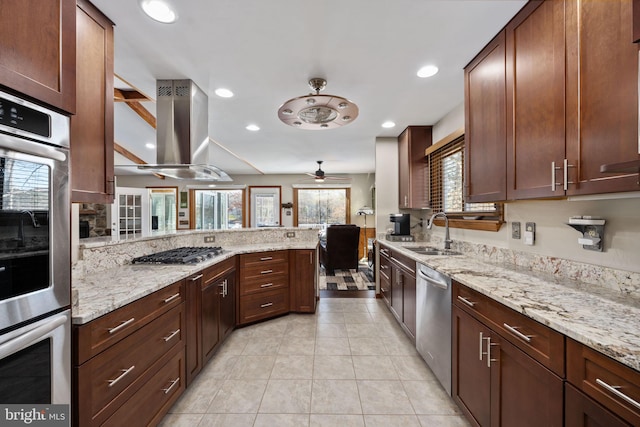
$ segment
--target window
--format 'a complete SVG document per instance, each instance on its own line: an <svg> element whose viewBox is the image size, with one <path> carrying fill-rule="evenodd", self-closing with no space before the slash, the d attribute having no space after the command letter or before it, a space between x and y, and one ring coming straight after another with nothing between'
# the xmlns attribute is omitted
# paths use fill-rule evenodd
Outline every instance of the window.
<svg viewBox="0 0 640 427"><path fill-rule="evenodd" d="M5 210L14 210L49 211L49 181L50 169L46 165L2 157L0 160L0 192L3 196L0 199L0 209Z"/></svg>
<svg viewBox="0 0 640 427"><path fill-rule="evenodd" d="M464 134L452 140L435 143L427 153L430 203L433 213L443 211L451 218L458 218L467 220L476 219L502 220L502 205L498 203L469 203L464 200Z"/></svg>
<svg viewBox="0 0 640 427"><path fill-rule="evenodd" d="M150 188L151 213L152 230L156 230L160 232L176 231L177 219L177 188Z"/></svg>
<svg viewBox="0 0 640 427"><path fill-rule="evenodd" d="M207 229L222 230L239 228L243 228L243 210L244 190L194 190L192 199L195 200L195 229Z"/></svg>
<svg viewBox="0 0 640 427"><path fill-rule="evenodd" d="M250 227L278 227L281 223L281 186L249 186L250 203Z"/></svg>
<svg viewBox="0 0 640 427"><path fill-rule="evenodd" d="M350 222L350 189L346 188L315 188L311 189L297 188L294 191L294 202L297 208L294 220L294 226L305 227L323 227L329 224L345 224Z"/></svg>

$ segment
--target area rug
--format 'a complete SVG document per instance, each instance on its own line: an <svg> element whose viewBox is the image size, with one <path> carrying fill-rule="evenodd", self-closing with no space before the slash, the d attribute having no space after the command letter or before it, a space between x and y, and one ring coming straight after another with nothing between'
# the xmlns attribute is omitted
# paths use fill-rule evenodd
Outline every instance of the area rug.
<svg viewBox="0 0 640 427"><path fill-rule="evenodd" d="M327 275L327 274L323 266L320 266L320 271L319 290L375 290L375 284L372 272L367 265L360 265L358 269L336 269L332 275Z"/></svg>

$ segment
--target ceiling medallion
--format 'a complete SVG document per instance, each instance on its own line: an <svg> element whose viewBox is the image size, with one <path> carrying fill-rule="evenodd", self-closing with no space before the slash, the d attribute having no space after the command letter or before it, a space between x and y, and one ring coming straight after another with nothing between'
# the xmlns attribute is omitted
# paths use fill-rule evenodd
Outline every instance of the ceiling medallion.
<svg viewBox="0 0 640 427"><path fill-rule="evenodd" d="M327 84L326 80L321 78L313 78L309 80L309 86L316 92L305 96L293 98L285 102L278 110L278 116L282 122L291 126L303 129L319 130L337 128L353 122L357 118L359 111L358 106L354 103L340 96L320 94Z"/></svg>

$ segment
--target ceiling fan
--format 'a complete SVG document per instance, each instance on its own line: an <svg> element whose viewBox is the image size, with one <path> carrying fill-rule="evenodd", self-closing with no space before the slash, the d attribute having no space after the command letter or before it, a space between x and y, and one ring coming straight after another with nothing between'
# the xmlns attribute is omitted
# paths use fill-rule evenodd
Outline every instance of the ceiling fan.
<svg viewBox="0 0 640 427"><path fill-rule="evenodd" d="M317 160L318 166L318 170L313 173L306 173L311 177L313 177L316 182L324 182L325 180L340 181L350 180L351 179L347 177L343 177L331 176L325 175L325 173L321 168L321 166L323 162L322 160Z"/></svg>

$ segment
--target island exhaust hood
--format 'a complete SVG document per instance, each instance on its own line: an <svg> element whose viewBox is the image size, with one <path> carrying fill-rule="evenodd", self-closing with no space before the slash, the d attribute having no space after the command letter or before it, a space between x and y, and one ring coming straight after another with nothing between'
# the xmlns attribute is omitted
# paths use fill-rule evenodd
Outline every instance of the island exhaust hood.
<svg viewBox="0 0 640 427"><path fill-rule="evenodd" d="M178 179L187 179L213 181L233 181L226 173L213 165L213 161L208 133L208 97L192 80L157 80L157 164L139 165L138 168L151 171L158 174Z"/></svg>

